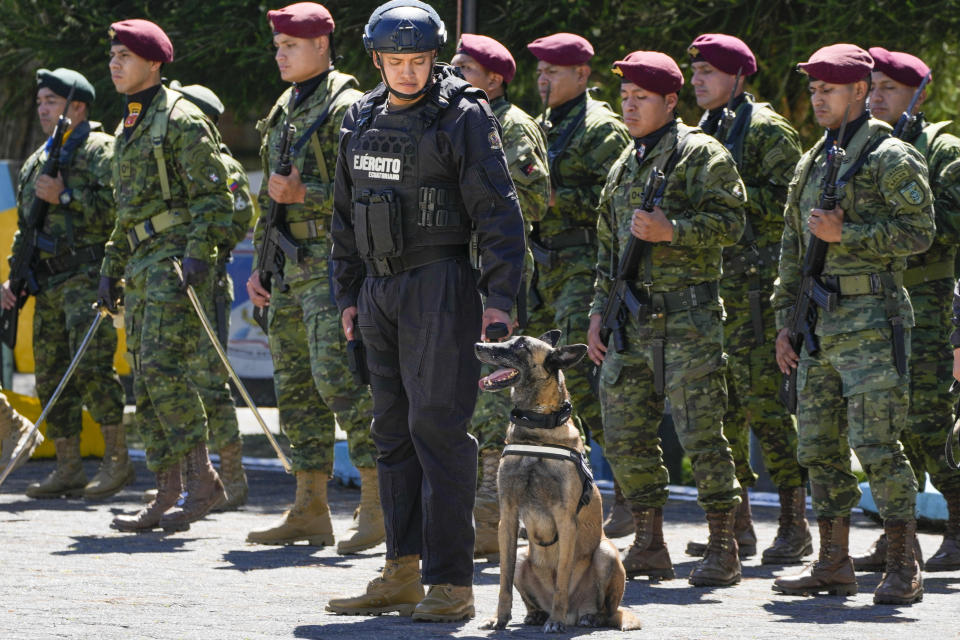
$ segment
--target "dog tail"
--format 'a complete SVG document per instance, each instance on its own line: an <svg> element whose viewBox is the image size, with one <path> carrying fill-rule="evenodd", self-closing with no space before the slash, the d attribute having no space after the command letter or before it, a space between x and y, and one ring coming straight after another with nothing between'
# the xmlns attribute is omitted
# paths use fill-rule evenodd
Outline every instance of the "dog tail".
<svg viewBox="0 0 960 640"><path fill-rule="evenodd" d="M642 627L641 621L633 614L627 610L621 607L614 612L610 619L610 627L618 628L622 631L635 630L640 630Z"/></svg>

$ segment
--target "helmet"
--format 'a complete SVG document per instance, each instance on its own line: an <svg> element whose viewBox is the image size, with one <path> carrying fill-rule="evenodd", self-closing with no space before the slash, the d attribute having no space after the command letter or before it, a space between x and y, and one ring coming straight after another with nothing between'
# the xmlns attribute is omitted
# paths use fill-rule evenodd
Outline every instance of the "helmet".
<svg viewBox="0 0 960 640"><path fill-rule="evenodd" d="M437 12L428 4L415 0L392 0L375 9L364 29L363 42L367 52L398 53L413 53L439 50L446 43L447 37L445 26Z"/></svg>

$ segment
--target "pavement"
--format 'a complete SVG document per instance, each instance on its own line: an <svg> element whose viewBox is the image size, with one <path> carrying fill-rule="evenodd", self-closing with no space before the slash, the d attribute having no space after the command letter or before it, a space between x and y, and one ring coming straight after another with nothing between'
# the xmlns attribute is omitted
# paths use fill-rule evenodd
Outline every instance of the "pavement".
<svg viewBox="0 0 960 640"><path fill-rule="evenodd" d="M498 565L478 561L474 577L477 618L463 623L427 624L392 615L377 617L338 617L323 612L329 598L359 593L383 566L383 545L360 555L338 556L334 549L303 546L263 547L245 544L247 531L271 524L294 496L294 478L266 465L250 465L250 504L241 511L210 516L183 533L122 534L108 528L113 514L138 509L140 492L153 486L153 476L137 461L137 482L108 501L93 503L80 500L31 500L22 495L26 485L52 470L53 461L31 461L7 480L0 492L0 639L60 638L253 639L281 638L397 640L411 638L541 638L541 629L521 626L524 612L518 595L514 597L513 622L502 632L479 630L479 623L495 613L499 576ZM643 630L627 634L616 630L577 629L560 637L697 639L704 638L762 639L805 638L845 639L960 638L955 597L960 589L960 572L927 575L924 601L911 607L873 606L871 596L880 575L859 574L860 593L853 597L785 597L770 592L771 578L798 568L765 567L755 558L746 561L740 585L720 589L692 588L684 580L695 562L682 554L687 540L704 537L706 528L700 508L680 491L666 506L666 537L680 579L655 583L637 579L628 583L623 604L643 621ZM346 535L360 491L331 483L330 495L336 535ZM879 530L864 515L855 515L851 548L865 550ZM757 505L754 510L761 547L773 539L777 510ZM938 536L923 533L920 542L929 555L939 543ZM88 475L95 472L97 460L85 460ZM629 542L628 537L614 541L623 549Z"/></svg>

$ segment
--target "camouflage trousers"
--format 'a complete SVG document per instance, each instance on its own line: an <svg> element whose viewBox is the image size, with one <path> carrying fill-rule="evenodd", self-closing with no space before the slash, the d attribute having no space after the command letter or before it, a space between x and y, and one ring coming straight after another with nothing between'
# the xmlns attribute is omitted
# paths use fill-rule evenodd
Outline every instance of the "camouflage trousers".
<svg viewBox="0 0 960 640"><path fill-rule="evenodd" d="M667 315L664 352L665 394L670 400L675 428L680 442L690 457L700 505L707 512L727 511L740 502L740 486L736 479L732 454L722 429L722 419L726 405L726 388L722 347L722 330L719 311L701 308ZM658 432L664 409L664 397L655 393L650 325L639 326L632 318L627 331L628 349L622 353L608 351L601 370L600 396L604 423L605 453L623 493L631 504L643 508L661 507L667 501L669 476L664 465Z"/></svg>
<svg viewBox="0 0 960 640"><path fill-rule="evenodd" d="M327 259L314 255L306 256L287 276L288 291L273 290L269 310L269 341L274 368L274 380L281 426L291 445L293 471L312 470L331 472L334 455L335 421L347 432L352 462L358 467L371 468L375 466L376 449L371 438L372 401L369 389L358 386L349 372L346 347L338 310L332 299ZM328 246L322 254L330 255Z"/></svg>
<svg viewBox="0 0 960 640"><path fill-rule="evenodd" d="M798 422L799 434L798 455L800 464L808 469L811 483L813 507L819 517L829 518L847 516L858 503L861 495L856 477L851 470L850 451L852 447L869 479L873 496L881 518L913 519L917 489L917 482L898 438L906 423L909 387L906 376L900 377L894 365L889 327L867 329L831 336L821 336L818 356L813 358L803 351L798 369ZM910 331L907 331L908 354Z"/></svg>
<svg viewBox="0 0 960 640"><path fill-rule="evenodd" d="M750 430L754 433L759 441L764 464L775 486L779 489L797 488L805 484L805 473L797 460L797 431L795 421L778 400L778 390L780 379L775 357L776 321L774 312L769 302L770 291L763 291L760 297L763 334L756 345L748 294L750 283L746 278L732 277L721 279L721 291L727 314L724 324L724 346L728 356L727 378L728 386L728 407L723 419L724 433L730 443L736 468L736 475L742 487L755 486L758 477L750 465ZM763 274L764 281L772 282L776 274Z"/></svg>
<svg viewBox="0 0 960 640"><path fill-rule="evenodd" d="M198 443L208 437L206 412L193 369L200 362L209 362L213 348L169 260L162 260L136 271L136 275L127 278L125 291L127 347L134 371L134 391L136 402L136 424L144 441L148 468L154 471L163 470L178 462ZM200 300L212 300L212 273L205 282L194 287Z"/></svg>
<svg viewBox="0 0 960 640"><path fill-rule="evenodd" d="M952 281L940 280L916 286L910 292L918 325L912 330L912 350L910 388L910 410L901 440L921 488L924 484L925 474L929 472L934 486L941 492L960 491L960 473L946 463L944 445L948 432L953 426L955 397L948 392L952 376L952 351L948 338L951 322Z"/></svg>
<svg viewBox="0 0 960 640"><path fill-rule="evenodd" d="M95 268L92 274L85 271L56 284L44 287L37 296L33 325L33 345L37 392L42 405L46 404L59 383L96 314L92 306L96 299L98 279ZM117 333L108 317L100 325L87 348L66 388L46 418L48 438L62 438L80 434L82 429L82 410L85 405L94 420L101 424L119 424L123 418L124 391L113 365L113 359L117 344Z"/></svg>

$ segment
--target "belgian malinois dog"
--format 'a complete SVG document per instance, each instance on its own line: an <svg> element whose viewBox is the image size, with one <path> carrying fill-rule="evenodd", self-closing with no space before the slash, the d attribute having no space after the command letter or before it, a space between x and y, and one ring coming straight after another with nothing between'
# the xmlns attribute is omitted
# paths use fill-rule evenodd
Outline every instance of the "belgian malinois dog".
<svg viewBox="0 0 960 640"><path fill-rule="evenodd" d="M581 361L588 348L581 344L557 347L562 332L553 330L536 339L524 335L499 343L477 343L474 350L480 361L502 368L480 380L481 390L494 391L510 388L514 406L506 437L507 446L500 463L497 480L501 515L498 532L501 568L497 616L481 625L485 628L504 628L510 619L514 583L528 610L523 624L543 625L543 632L562 632L566 626L615 627L623 630L640 629L640 621L620 606L625 587L625 571L616 548L602 533L602 500L583 459L585 448L573 420L562 370ZM518 529L521 516L528 532L529 550L518 557Z"/></svg>

